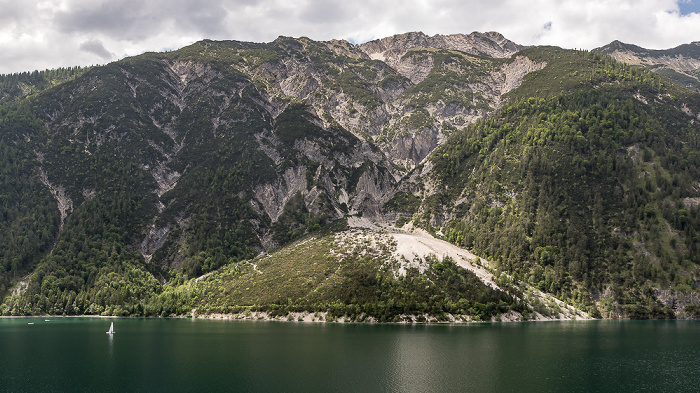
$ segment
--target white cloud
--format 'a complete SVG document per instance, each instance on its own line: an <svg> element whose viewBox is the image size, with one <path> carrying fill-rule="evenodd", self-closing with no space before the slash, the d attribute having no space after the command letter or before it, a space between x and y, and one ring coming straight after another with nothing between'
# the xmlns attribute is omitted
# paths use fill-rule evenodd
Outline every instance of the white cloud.
<svg viewBox="0 0 700 393"><path fill-rule="evenodd" d="M668 48L700 39L700 14L689 11L688 4L684 3L683 15L676 0L493 0L486 2L478 0L361 0L352 2L345 0L52 0L30 1L0 0L0 73L27 71L65 66L93 64L142 52L178 48L203 38L268 42L280 35L309 37L320 40L336 38L361 42L407 31L422 31L428 34L469 33L473 31L498 31L517 43L527 45L556 45L571 48L592 48L604 45L616 39L648 48Z"/></svg>

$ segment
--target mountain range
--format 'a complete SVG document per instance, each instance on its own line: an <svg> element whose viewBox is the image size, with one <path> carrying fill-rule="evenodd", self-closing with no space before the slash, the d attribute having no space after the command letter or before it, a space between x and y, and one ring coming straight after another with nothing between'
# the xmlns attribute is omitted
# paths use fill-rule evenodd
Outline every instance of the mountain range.
<svg viewBox="0 0 700 393"><path fill-rule="evenodd" d="M698 258L700 182L700 104L697 42L666 51L651 51L617 42L590 52L549 47L523 47L494 32L442 36L408 33L355 45L345 41L281 37L270 43L204 40L175 51L143 54L101 66L0 76L0 237L0 311L4 314L200 315L265 313L288 318L301 312L353 320L470 320L553 318L697 318L700 314Z"/></svg>

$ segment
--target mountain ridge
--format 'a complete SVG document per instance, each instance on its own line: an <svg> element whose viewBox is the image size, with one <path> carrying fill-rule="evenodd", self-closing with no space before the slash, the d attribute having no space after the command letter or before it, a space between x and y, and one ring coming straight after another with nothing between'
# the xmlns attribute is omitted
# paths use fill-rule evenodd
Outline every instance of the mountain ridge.
<svg viewBox="0 0 700 393"><path fill-rule="evenodd" d="M698 161L699 96L643 69L627 66L601 54L550 47L522 48L495 33L427 37L421 33L409 33L363 44L282 37L270 43L204 40L170 53L148 53L91 69L60 85L0 108L1 173L3 218L2 279L5 314L58 313L149 315L187 314L195 303L209 311L254 309L293 312L305 307L390 320L402 314L473 313L487 319L510 313L527 316L537 312L557 315L556 307L541 304L526 292L542 291L592 315L658 318L695 316L698 270L693 250L697 245L697 204L685 203L700 198L693 180ZM448 279L462 280L450 297L427 301L438 293L402 281L393 272L388 243L374 242L355 233L357 253L344 257L324 246L341 240L308 233L343 232L343 221L359 217L374 222L411 222L450 242L476 251L487 260L499 289L488 290L451 261L419 256L434 281L449 287ZM294 258L300 270L316 272L307 296L291 290L294 285L307 288L303 277L281 265L272 270L294 278L255 277L256 255L293 243L307 235L318 240L307 260ZM229 302L248 299L237 285L265 286L268 279L280 293L259 298L262 303L222 303L213 294L225 291ZM405 298L400 307L379 295L383 290ZM411 279L423 283L425 270L410 270ZM202 289L211 303L201 304L192 296ZM474 284L477 298L458 292ZM395 66L373 59L372 55L389 57ZM311 268L315 257L325 270ZM23 202L29 194L36 207ZM622 275L628 263L635 268Z"/></svg>
<svg viewBox="0 0 700 393"><path fill-rule="evenodd" d="M665 50L652 50L614 40L611 44L593 50L612 56L619 61L633 65L645 67L671 79L676 83L687 88L700 92L700 40Z"/></svg>
<svg viewBox="0 0 700 393"><path fill-rule="evenodd" d="M409 32L370 41L356 45L371 58L383 61L394 68L403 55L411 49L420 48L430 48L456 50L472 55L482 55L486 57L503 58L509 57L518 51L522 47L507 39L502 34L495 32L484 33L474 32L468 35L462 34L440 35L428 36L421 32Z"/></svg>

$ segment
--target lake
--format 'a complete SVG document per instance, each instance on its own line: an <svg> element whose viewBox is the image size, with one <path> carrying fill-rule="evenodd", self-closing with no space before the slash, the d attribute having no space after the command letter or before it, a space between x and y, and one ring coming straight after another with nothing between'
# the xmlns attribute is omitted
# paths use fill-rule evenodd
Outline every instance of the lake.
<svg viewBox="0 0 700 393"><path fill-rule="evenodd" d="M190 392L194 391L253 392L451 392L697 392L700 388L700 321L606 321L485 323L442 325L353 324L172 319L144 319L44 317L40 318L0 318L0 392ZM116 335L106 335L110 322L114 322Z"/></svg>

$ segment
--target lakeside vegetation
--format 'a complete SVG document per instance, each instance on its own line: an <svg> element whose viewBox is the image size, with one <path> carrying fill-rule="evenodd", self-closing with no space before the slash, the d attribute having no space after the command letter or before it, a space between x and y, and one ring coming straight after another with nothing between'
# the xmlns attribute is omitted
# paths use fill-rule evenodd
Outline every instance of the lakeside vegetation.
<svg viewBox="0 0 700 393"><path fill-rule="evenodd" d="M196 314L232 314L250 312L265 312L274 317L296 312L325 313L326 320L345 319L361 321L370 318L381 322L400 321L413 316L421 320L429 316L445 321L449 315L476 321L486 321L512 311L527 315L531 312L525 304L502 291L489 288L474 274L458 266L449 257L439 260L431 256L422 261L425 271L421 272L415 267L408 267L403 274L398 274L400 262L391 258L391 241L378 235L340 236L330 234L307 237L271 254L229 265L196 280L188 278L185 273L179 273L162 288L151 272L141 271L136 264L121 265L120 270L108 262L121 256L113 249L102 269L88 268L95 277L95 293L86 292L84 282L76 282L67 274L57 274L55 269L42 280L42 288L28 288L40 301L26 302L27 297L11 297L0 309L2 315L33 315L38 314L75 315L168 316L186 316L196 310ZM54 263L62 263L62 252ZM84 255L86 259L100 259L95 256ZM43 269L34 274L46 274Z"/></svg>

